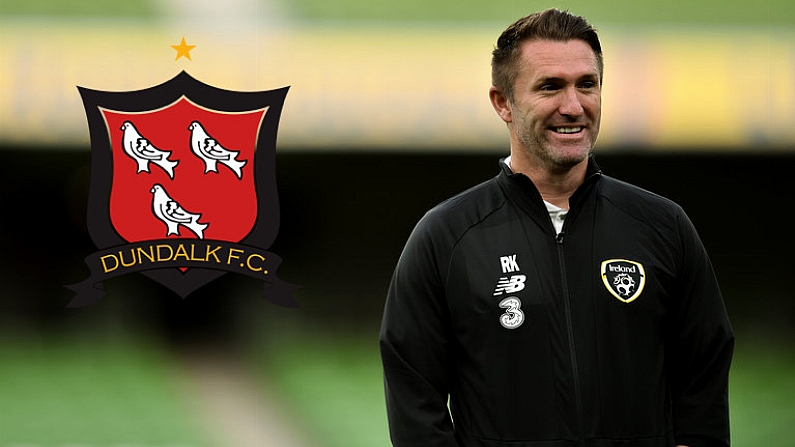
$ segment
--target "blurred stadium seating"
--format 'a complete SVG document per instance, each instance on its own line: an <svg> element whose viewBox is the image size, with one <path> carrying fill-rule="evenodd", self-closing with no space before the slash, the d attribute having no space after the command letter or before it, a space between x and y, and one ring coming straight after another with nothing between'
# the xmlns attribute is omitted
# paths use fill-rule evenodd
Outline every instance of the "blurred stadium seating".
<svg viewBox="0 0 795 447"><path fill-rule="evenodd" d="M495 38L513 16L503 8L504 20L443 22L427 21L309 21L287 15L266 1L238 1L207 11L197 5L180 9L177 1L158 2L152 17L66 18L3 14L0 30L0 98L0 144L88 147L85 119L76 85L101 90L136 90L163 83L182 70L211 85L234 90L264 90L291 85L280 132L281 149L407 150L426 149L504 151L503 127L486 100L490 83L489 57ZM735 21L729 24L662 24L614 23L592 18L601 31L606 58L603 129L599 145L605 152L629 146L647 151L697 147L720 151L756 150L777 151L795 148L795 28L784 24ZM194 46L191 59L175 59L174 46L184 37Z"/></svg>

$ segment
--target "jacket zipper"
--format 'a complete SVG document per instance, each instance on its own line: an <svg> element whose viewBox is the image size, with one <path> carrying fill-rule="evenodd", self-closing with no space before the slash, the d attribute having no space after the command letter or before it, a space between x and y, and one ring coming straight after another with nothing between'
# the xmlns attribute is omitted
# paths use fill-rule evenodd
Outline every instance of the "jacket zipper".
<svg viewBox="0 0 795 447"><path fill-rule="evenodd" d="M576 413L578 426L578 430L581 438L584 428L582 402L581 394L576 351L571 310L570 296L565 265L563 241L564 243L564 232L562 231L556 235L556 241L559 264L560 269L567 329L571 362L573 373Z"/></svg>

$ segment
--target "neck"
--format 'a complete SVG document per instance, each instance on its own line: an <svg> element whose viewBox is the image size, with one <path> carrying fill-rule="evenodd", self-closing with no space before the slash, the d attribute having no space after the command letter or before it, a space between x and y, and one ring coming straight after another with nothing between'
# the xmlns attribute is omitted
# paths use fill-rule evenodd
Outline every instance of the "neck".
<svg viewBox="0 0 795 447"><path fill-rule="evenodd" d="M514 173L522 173L531 179L544 200L564 209L569 210L569 199L577 189L584 181L588 163L587 158L572 167L548 167L538 163L525 163L511 155L511 168Z"/></svg>

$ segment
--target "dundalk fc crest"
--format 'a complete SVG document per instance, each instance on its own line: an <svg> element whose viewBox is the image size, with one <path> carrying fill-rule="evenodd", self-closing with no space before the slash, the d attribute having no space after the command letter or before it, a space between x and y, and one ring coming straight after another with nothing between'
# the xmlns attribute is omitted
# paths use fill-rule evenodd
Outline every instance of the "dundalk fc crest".
<svg viewBox="0 0 795 447"><path fill-rule="evenodd" d="M238 92L219 89L200 82L183 71L171 80L149 89L125 92L107 92L78 87L83 99L89 125L92 150L92 170L88 209L88 229L99 251L86 258L92 276L85 281L68 287L77 293L69 307L85 306L104 296L102 281L131 272L140 272L184 297L227 272L244 274L265 281L265 297L274 303L292 307L297 306L289 293L298 287L280 281L274 274L282 259L266 250L276 238L279 225L279 208L275 176L275 146L280 116L288 88L257 92Z"/></svg>

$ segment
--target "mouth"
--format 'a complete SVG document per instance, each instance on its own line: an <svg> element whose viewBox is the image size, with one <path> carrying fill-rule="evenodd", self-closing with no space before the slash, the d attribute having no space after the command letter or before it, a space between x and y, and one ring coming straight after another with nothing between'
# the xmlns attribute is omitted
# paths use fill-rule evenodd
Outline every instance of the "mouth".
<svg viewBox="0 0 795 447"><path fill-rule="evenodd" d="M580 133L584 130L584 126L565 126L563 127L551 127L550 129L554 132L560 134L576 134Z"/></svg>

